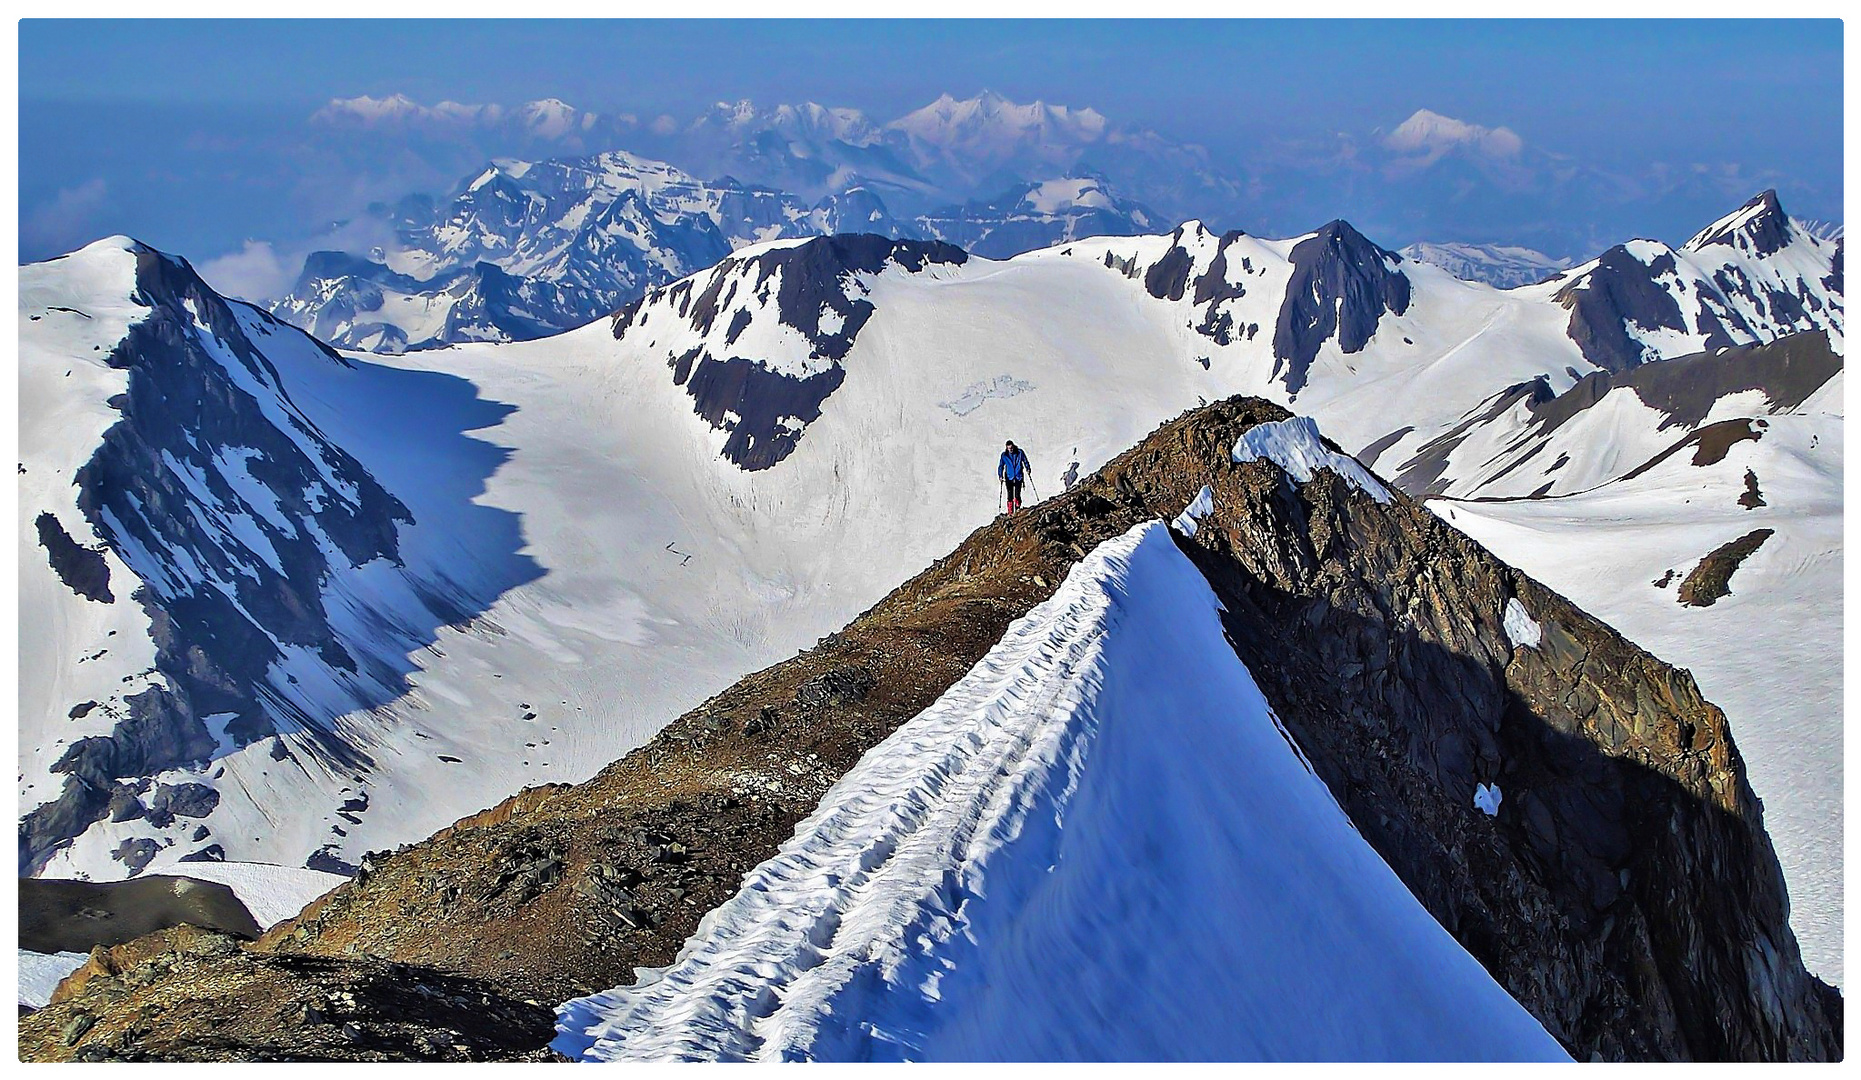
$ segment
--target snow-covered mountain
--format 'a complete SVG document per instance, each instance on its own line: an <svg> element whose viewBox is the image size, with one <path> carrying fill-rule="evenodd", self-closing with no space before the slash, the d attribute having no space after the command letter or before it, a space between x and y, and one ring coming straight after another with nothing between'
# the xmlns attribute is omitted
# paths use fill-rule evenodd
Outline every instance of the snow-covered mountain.
<svg viewBox="0 0 1861 1080"><path fill-rule="evenodd" d="M1406 259L1438 266L1465 280L1480 282L1504 289L1537 283L1571 266L1574 260L1553 257L1529 248L1514 245L1418 242L1404 247L1399 251Z"/></svg>
<svg viewBox="0 0 1861 1080"><path fill-rule="evenodd" d="M903 222L894 219L877 192L858 185L823 196L811 204L790 193L723 180L707 183L662 162L615 151L586 159L494 162L464 182L449 203L413 197L378 211L392 222L395 243L364 256L332 251L313 252L291 292L272 306L273 313L341 348L391 353L470 341L519 341L548 336L612 313L650 288L711 266L735 248L773 239L855 233L944 240L986 256L1005 257L1087 235L1132 235L1157 227L1155 213L1110 191L1099 178L1063 178L1016 186L994 198L940 208Z"/></svg>
<svg viewBox="0 0 1861 1080"><path fill-rule="evenodd" d="M1731 214L1710 225L1677 250L1653 240L1633 240L1546 282L1541 289L1556 288L1552 298L1571 311L1569 333L1592 364L1618 372L1646 360L1776 339L1787 334L1825 329L1840 337L1844 323L1839 299L1843 285L1842 241L1825 239L1803 229L1783 212L1774 191L1765 191Z"/></svg>
<svg viewBox="0 0 1861 1080"><path fill-rule="evenodd" d="M387 702L320 696L322 727L367 750L364 767L288 771L271 759L266 738L146 778L214 790L218 817L204 819L228 859L298 863L318 850L343 861L420 836L527 783L587 777L709 691L832 630L994 513L993 456L1005 437L1028 449L1039 494L1061 490L1185 407L1238 392L1260 393L1316 416L1338 443L1423 491L1431 484L1409 466L1509 387L1539 383L1554 397L1608 366L1585 354L1610 312L1638 358L1696 349L1695 339L1638 319L1643 307L1582 301L1621 293L1600 260L1540 286L1502 292L1399 257L1337 221L1305 236L1274 241L1187 225L1163 236L1083 239L997 262L931 242L862 237L778 240L738 249L707 271L649 290L615 317L556 337L335 363L311 345L272 360L283 394L413 519L395 525L400 560L366 561L344 605L359 633L399 600L371 600L363 583L442 573L466 582L465 618L441 618L389 650L407 685ZM1646 275L1634 297L1679 296L1695 311L1704 265L1724 272L1706 305L1731 341L1758 341L1808 323L1841 342L1840 249L1785 225L1782 247L1764 240L1766 215L1738 213L1674 259L1689 274ZM47 338L26 401L53 400L63 371L96 369L144 311L128 278L59 278L50 265L28 268L21 323L44 333L58 306L126 312L95 340ZM115 691L115 674L77 661L104 646L76 630L47 635L65 681L31 701L44 746L76 729L65 713ZM76 513L59 517L70 543L26 532L21 571L48 579L28 600L75 620L98 605L47 572L54 551L116 550L113 535ZM103 877L128 871L111 853L133 839L181 845L180 833L145 816L89 824L56 866ZM64 425L65 456L40 466L49 484L67 485L117 416L103 387L90 429ZM21 783L28 809L53 795L55 746ZM164 555L203 594L239 584ZM1793 280L1801 316L1754 286ZM243 521L209 500L213 488L188 496L208 516ZM153 642L145 619L130 618L118 636ZM344 678L287 671L319 692ZM364 793L393 818L342 807ZM1729 605L1727 642L1754 613ZM276 328L268 342L309 340ZM409 400L443 402L410 415ZM1785 852L1793 884L1804 869Z"/></svg>
<svg viewBox="0 0 1861 1080"><path fill-rule="evenodd" d="M1031 164L1036 171L1064 170L1075 165L1085 148L1107 139L1111 126L1104 115L1091 108L1076 109L1039 101L1023 105L986 90L971 99L959 100L948 94L887 124L886 129L899 135L901 146L919 170L950 175L969 185L1006 171L1023 171Z"/></svg>
<svg viewBox="0 0 1861 1080"><path fill-rule="evenodd" d="M315 402L358 392L367 377L323 344L258 309L213 294L186 263L119 236L20 272L22 439L21 589L37 632L22 639L20 871L57 864L106 876L134 872L156 859L218 858L251 844L300 865L322 847L315 818L366 813L369 799L353 785L396 740L425 740L411 730L346 726L345 714L406 701L410 655L431 645L438 627L470 624L499 593L540 573L518 550L516 518L469 502L501 455L462 432L497 420L499 407L476 400L458 380L438 375L368 390L395 395L381 435L402 440L412 458L452 450L465 472L423 477L428 498L412 509L350 452L350 431L325 426Z"/></svg>
<svg viewBox="0 0 1861 1080"><path fill-rule="evenodd" d="M884 128L858 109L825 106L812 102L760 107L749 101L719 102L687 124L667 122L629 141L696 174L708 176L734 175L751 182L794 192L806 199L818 199L863 186L902 206L917 201L940 201L937 187L899 157Z"/></svg>
<svg viewBox="0 0 1861 1080"><path fill-rule="evenodd" d="M736 247L761 240L845 231L899 231L877 199L856 188L808 206L792 195L724 180L709 184L662 163L614 151L586 159L493 162L444 204L405 203L398 209L395 246L371 260L324 251L310 257L296 286L272 311L341 347L391 352L471 340L526 340L565 330L611 312L646 289L707 267Z"/></svg>

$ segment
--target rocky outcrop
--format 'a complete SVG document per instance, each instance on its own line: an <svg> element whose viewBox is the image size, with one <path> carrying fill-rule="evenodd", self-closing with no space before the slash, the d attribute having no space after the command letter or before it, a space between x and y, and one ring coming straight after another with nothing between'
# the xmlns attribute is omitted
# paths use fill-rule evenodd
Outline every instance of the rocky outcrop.
<svg viewBox="0 0 1861 1080"><path fill-rule="evenodd" d="M305 955L262 954L242 949L235 937L183 925L110 949L97 949L85 966L64 981L49 1007L31 1016L21 1033L21 1058L36 1060L113 1061L430 1061L551 1060L555 1055L540 1048L553 1034L553 1011L545 1005L508 998L483 980L372 959L340 961ZM108 1004L128 1000L142 1003L136 1014ZM273 1011L280 1000L291 1003L283 1014Z"/></svg>
<svg viewBox="0 0 1861 1080"><path fill-rule="evenodd" d="M1706 607L1731 594L1730 579L1745 559L1756 552L1775 533L1772 529L1760 528L1727 542L1706 555L1682 581L1676 598L1681 605Z"/></svg>
<svg viewBox="0 0 1861 1080"><path fill-rule="evenodd" d="M39 514L34 523L41 546L45 548L52 567L64 584L75 594L87 600L103 603L113 603L115 599L109 587L109 566L101 551L78 544L53 514L48 512Z"/></svg>
<svg viewBox="0 0 1861 1080"><path fill-rule="evenodd" d="M1234 462L1230 452L1246 428L1288 415L1265 401L1237 398L1184 415L1061 496L989 525L815 649L739 681L585 784L526 793L418 845L365 859L359 876L240 953L241 980L208 984L178 970L120 998L82 992L22 1024L23 1055L71 1057L53 1036L81 1012L112 1036L112 1053L179 1056L174 1033L237 995L252 1021L220 1046L226 1055L294 1045L313 988L259 972L294 963L358 980L387 963L458 972L494 989L487 1001L552 1001L632 981L634 968L662 965L749 868L768 857L858 757L953 684L1090 549L1143 521L1174 517L1207 486L1214 507L1180 543L1224 601L1229 638L1301 749L1361 832L1441 923L1579 1059L1831 1059L1841 1057L1840 996L1804 972L1787 922L1784 883L1723 714L1701 698L1690 677L1650 656L1398 494L1385 505L1328 471L1296 485L1271 461ZM378 1009L409 1008L421 982L413 976ZM523 1042L492 1014L485 1032L505 1046Z"/></svg>
<svg viewBox="0 0 1861 1080"><path fill-rule="evenodd" d="M249 911L227 885L179 876L153 875L125 881L100 882L28 878L19 879L20 947L43 953L78 952L123 944L161 929L186 924L250 940L259 937L260 928Z"/></svg>
<svg viewBox="0 0 1861 1080"><path fill-rule="evenodd" d="M1398 268L1402 257L1373 244L1346 221L1335 220L1293 247L1288 256L1292 269L1274 331L1275 378L1283 377L1289 393L1295 397L1305 385L1309 369L1324 341L1335 339L1343 353L1357 353L1371 340L1384 313L1400 315L1407 311L1412 291L1408 277Z"/></svg>

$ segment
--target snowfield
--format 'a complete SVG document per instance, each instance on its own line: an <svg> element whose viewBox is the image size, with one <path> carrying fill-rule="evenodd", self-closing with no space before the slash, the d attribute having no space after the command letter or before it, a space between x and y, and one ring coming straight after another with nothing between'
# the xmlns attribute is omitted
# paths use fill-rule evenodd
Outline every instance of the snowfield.
<svg viewBox="0 0 1861 1080"><path fill-rule="evenodd" d="M671 967L560 1008L558 1050L583 1059L1055 1060L1560 1060L1564 1051L1420 905L1363 839L1308 766L1223 636L1216 597L1158 522L1100 546L951 690L860 760L773 858L751 871L737 895L707 915Z"/></svg>

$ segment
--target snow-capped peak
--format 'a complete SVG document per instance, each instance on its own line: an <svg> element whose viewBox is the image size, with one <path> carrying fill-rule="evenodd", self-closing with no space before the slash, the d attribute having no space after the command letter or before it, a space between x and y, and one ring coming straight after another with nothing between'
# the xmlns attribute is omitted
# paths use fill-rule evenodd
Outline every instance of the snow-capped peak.
<svg viewBox="0 0 1861 1080"><path fill-rule="evenodd" d="M1767 189L1754 197L1737 210L1715 222L1689 240L1684 247L1690 251L1699 251L1714 245L1725 245L1760 256L1771 255L1788 245L1797 233L1794 224L1782 208L1775 191Z"/></svg>
<svg viewBox="0 0 1861 1080"><path fill-rule="evenodd" d="M1039 156L1057 161L1056 153L1064 155L1103 139L1107 131L1106 117L1091 108L1076 109L1039 102L1019 105L989 90L975 97L959 101L946 93L931 104L891 122L886 128L903 135L923 163L939 157L954 165L959 157L965 171L982 172L998 167L1023 152L1032 151Z"/></svg>
<svg viewBox="0 0 1861 1080"><path fill-rule="evenodd" d="M1424 108L1416 111L1383 139L1384 145L1391 150L1433 158L1457 148L1468 148L1488 157L1507 158L1516 156L1523 148L1522 138L1505 126L1490 128L1443 115Z"/></svg>

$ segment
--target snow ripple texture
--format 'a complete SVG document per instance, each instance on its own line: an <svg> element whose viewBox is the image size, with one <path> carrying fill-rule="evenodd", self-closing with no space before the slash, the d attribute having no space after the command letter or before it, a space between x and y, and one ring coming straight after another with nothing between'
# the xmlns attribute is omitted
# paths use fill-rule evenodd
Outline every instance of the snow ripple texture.
<svg viewBox="0 0 1861 1080"><path fill-rule="evenodd" d="M707 915L672 965L625 987L561 1005L555 1049L582 1059L919 1059L1559 1059L1561 1047L1432 919L1363 839L1304 761L1223 636L1217 599L1159 521L1102 545L944 696L863 757L776 855L747 875L737 895Z"/></svg>
<svg viewBox="0 0 1861 1080"><path fill-rule="evenodd" d="M1387 504L1391 498L1389 491L1354 459L1326 448L1321 441L1318 426L1311 417L1297 416L1281 421L1258 424L1251 428L1238 440L1233 452L1234 461L1242 463L1264 459L1272 461L1299 483L1309 482L1318 468L1329 469L1382 504Z"/></svg>

